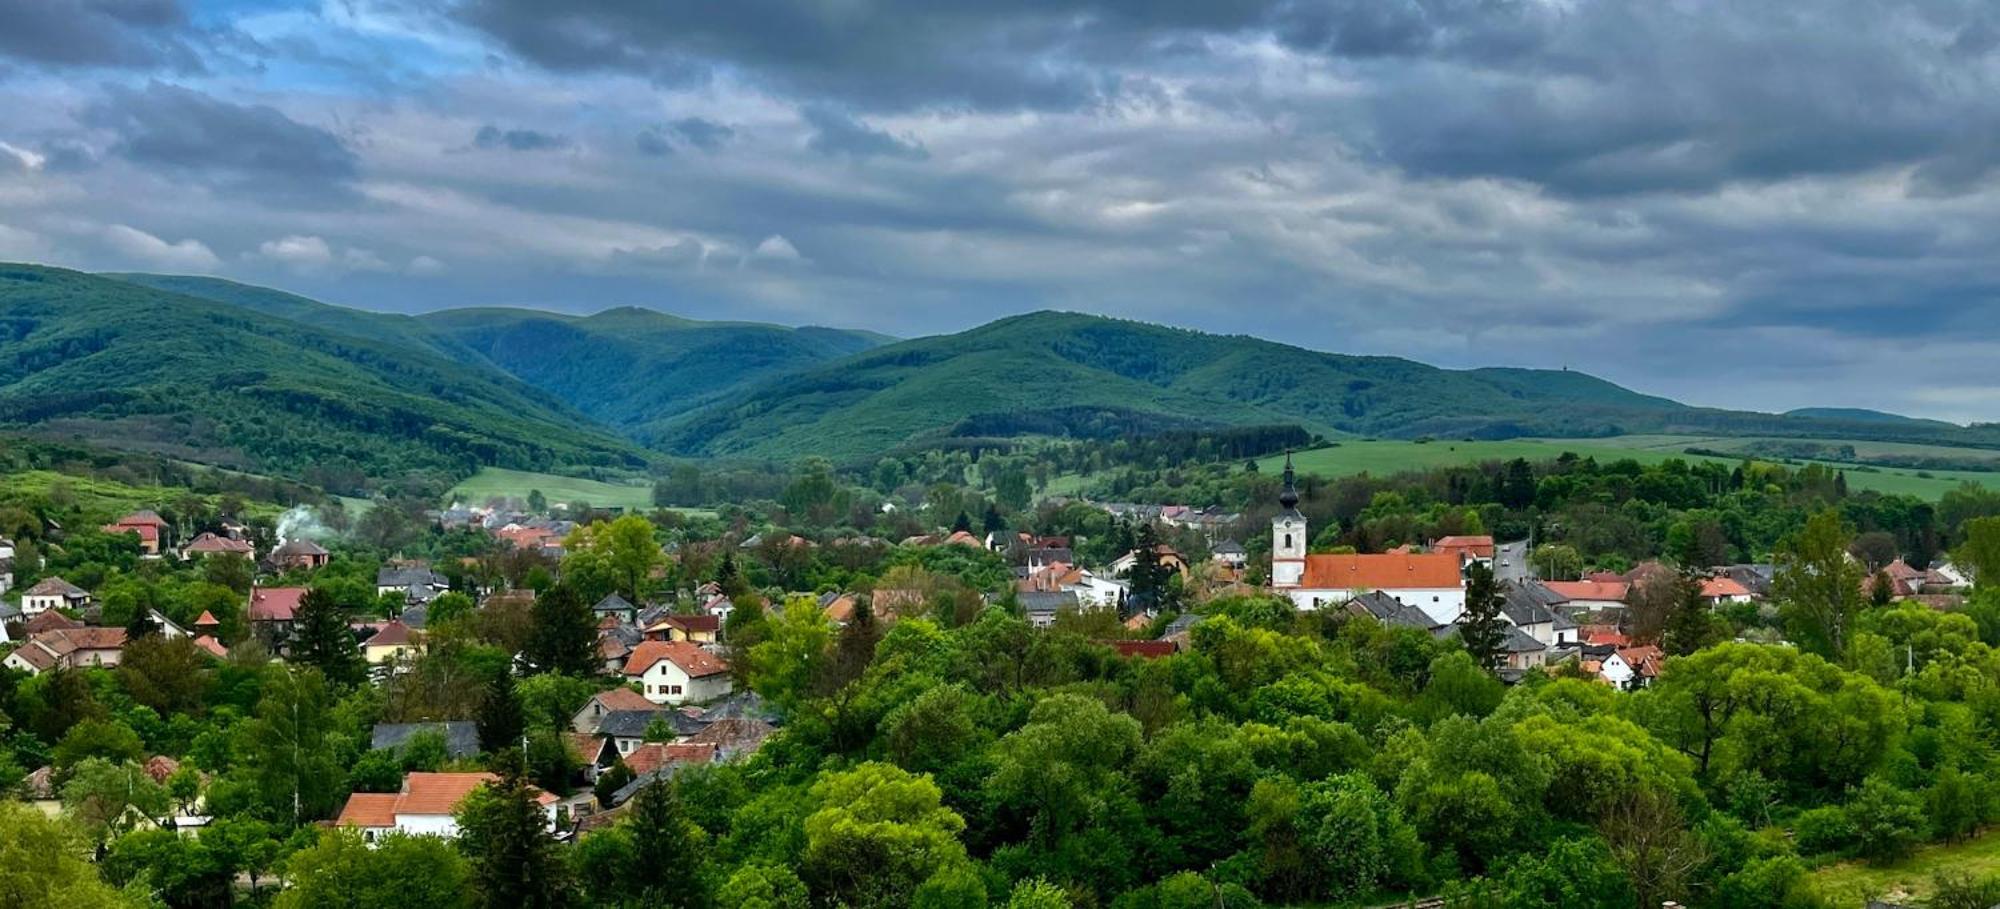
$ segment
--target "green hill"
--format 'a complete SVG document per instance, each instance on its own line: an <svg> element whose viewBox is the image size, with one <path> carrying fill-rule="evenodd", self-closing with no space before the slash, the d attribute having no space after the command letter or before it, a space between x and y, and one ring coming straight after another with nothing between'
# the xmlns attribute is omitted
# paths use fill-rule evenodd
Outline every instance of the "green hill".
<svg viewBox="0 0 2000 909"><path fill-rule="evenodd" d="M109 447L157 451L196 460L298 475L312 466L351 465L377 477L411 469L437 469L467 475L481 465L542 469L572 464L643 465L644 455L554 398L494 370L453 361L419 345L332 330L247 308L63 269L0 264L0 425L58 436L79 436Z"/></svg>
<svg viewBox="0 0 2000 909"><path fill-rule="evenodd" d="M1863 408L1815 407L1796 409L1784 412L1786 416L1859 422L1940 427L1951 427L1955 425L1942 421L1925 419Z"/></svg>
<svg viewBox="0 0 2000 909"><path fill-rule="evenodd" d="M1499 369L1447 370L1399 358L1333 355L1243 336L1225 336L1071 313L1042 312L1005 319L959 334L911 340L758 384L667 423L647 439L662 450L685 455L824 456L858 460L899 444L959 436L1072 435L1238 424L1294 423L1330 435L1499 439L1531 436L1594 437L1667 432L1770 435L1806 438L1905 438L1910 441L2000 446L2000 433L1932 424L1785 416L1690 407L1568 370Z"/></svg>
<svg viewBox="0 0 2000 909"><path fill-rule="evenodd" d="M549 393L596 420L639 439L653 435L655 424L704 404L749 383L856 353L894 340L876 333L807 326L798 328L760 323L691 320L648 309L624 306L583 317L521 308L462 308L413 316L373 312L332 305L276 290L207 277L121 273L114 278L237 306L332 331L432 353L474 366L495 368Z"/></svg>
<svg viewBox="0 0 2000 909"><path fill-rule="evenodd" d="M425 327L528 383L562 398L584 413L644 441L655 434L658 424L759 380L833 360L877 346L887 339L876 334L814 327L797 328L757 323L695 321L637 307L622 307L582 317L523 309L462 309L441 311L417 317Z"/></svg>

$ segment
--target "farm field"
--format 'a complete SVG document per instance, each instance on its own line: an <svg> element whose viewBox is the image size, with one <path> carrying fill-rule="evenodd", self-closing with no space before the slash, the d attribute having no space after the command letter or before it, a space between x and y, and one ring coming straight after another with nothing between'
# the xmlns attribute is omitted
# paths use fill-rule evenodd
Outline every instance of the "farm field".
<svg viewBox="0 0 2000 909"><path fill-rule="evenodd" d="M1404 440L1344 441L1338 445L1297 453L1293 459L1298 471L1330 478L1365 473L1380 475L1418 469L1519 458L1535 461L1552 460L1567 452L1604 461L1628 458L1651 465L1675 458L1693 461L1707 460L1733 465L1734 459L1687 455L1680 450L1704 440L1691 436L1632 436L1588 439L1527 439L1474 442L1442 440L1420 443ZM1852 465L1832 465L1846 470L1850 488L1936 499L1965 481L2000 487L2000 473L1965 471L1925 471L1931 476L1918 476L1919 471L1896 468L1858 469ZM1259 461L1261 471L1281 469L1284 456L1273 456Z"/></svg>
<svg viewBox="0 0 2000 909"><path fill-rule="evenodd" d="M532 490L540 490L550 503L581 502L600 508L620 508L630 511L644 511L653 509L652 485L639 483L617 483L531 472L488 467L458 484L450 492L451 497L468 504L478 504L495 497L512 497L525 499Z"/></svg>
<svg viewBox="0 0 2000 909"><path fill-rule="evenodd" d="M1919 848L1910 858L1891 866L1878 867L1858 862L1842 862L1816 870L1812 875L1813 888L1837 906L1860 908L1875 898L1905 904L1928 897L1935 877L1941 870L1976 879L2000 872L2000 832L1990 832L1955 845L1938 845Z"/></svg>

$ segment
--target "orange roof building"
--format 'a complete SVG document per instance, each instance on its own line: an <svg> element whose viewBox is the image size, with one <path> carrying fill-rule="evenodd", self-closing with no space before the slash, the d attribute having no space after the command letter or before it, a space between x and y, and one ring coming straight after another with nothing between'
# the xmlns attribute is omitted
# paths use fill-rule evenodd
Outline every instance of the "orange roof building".
<svg viewBox="0 0 2000 909"><path fill-rule="evenodd" d="M654 704L702 703L728 695L732 689L728 664L718 656L692 642L647 640L634 648L624 667L624 675L640 684L642 695Z"/></svg>
<svg viewBox="0 0 2000 909"><path fill-rule="evenodd" d="M416 835L455 836L459 829L453 813L464 799L480 787L499 780L491 773L412 772L405 777L398 793L353 793L335 822L335 826L359 828L371 842L377 835L392 831ZM559 800L555 795L537 790L536 799L548 814L550 822L554 821L554 804Z"/></svg>

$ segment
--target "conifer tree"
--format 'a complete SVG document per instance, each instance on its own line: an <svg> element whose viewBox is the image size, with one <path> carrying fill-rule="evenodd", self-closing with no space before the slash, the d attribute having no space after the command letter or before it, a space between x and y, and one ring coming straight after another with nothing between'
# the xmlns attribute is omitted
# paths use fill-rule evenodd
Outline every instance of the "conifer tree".
<svg viewBox="0 0 2000 909"><path fill-rule="evenodd" d="M1481 562L1473 562L1467 570L1465 611L1458 621L1460 642L1479 665L1490 670L1498 668L1503 657L1508 622L1502 615L1504 600L1490 567Z"/></svg>
<svg viewBox="0 0 2000 909"><path fill-rule="evenodd" d="M581 677L595 674L599 666L596 643L597 635L595 619L591 609L574 588L565 583L558 583L538 596L533 608L530 632L523 654L530 666L537 672L550 672Z"/></svg>
<svg viewBox="0 0 2000 909"><path fill-rule="evenodd" d="M302 597L294 620L294 635L288 654L293 661L318 668L329 682L346 686L355 686L366 679L366 665L345 614L332 594L323 588L312 588Z"/></svg>
<svg viewBox="0 0 2000 909"><path fill-rule="evenodd" d="M481 748L490 754L497 754L507 749L521 747L521 739L525 726L522 706L516 692L511 671L504 668L494 674L481 701L477 721L478 734Z"/></svg>

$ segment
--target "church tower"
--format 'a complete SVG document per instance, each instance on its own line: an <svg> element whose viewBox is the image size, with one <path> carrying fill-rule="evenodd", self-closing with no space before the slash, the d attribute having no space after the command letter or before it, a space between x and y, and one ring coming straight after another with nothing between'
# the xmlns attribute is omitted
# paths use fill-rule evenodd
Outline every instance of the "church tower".
<svg viewBox="0 0 2000 909"><path fill-rule="evenodd" d="M1305 517L1297 510L1298 496L1291 456L1288 451L1283 476L1283 484L1279 499L1281 510L1273 520L1271 587L1275 589L1293 589L1301 585L1305 571L1305 558L1307 550L1307 523Z"/></svg>

